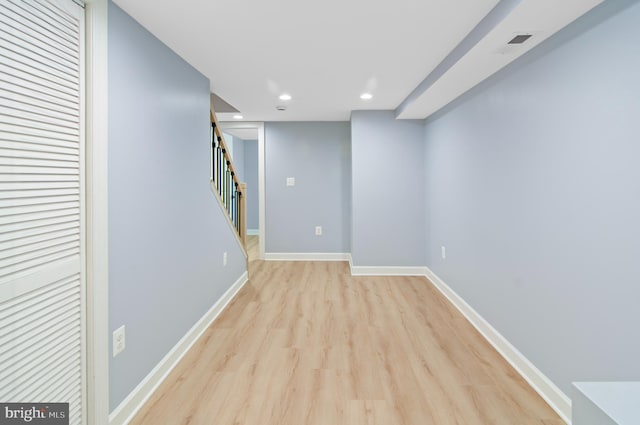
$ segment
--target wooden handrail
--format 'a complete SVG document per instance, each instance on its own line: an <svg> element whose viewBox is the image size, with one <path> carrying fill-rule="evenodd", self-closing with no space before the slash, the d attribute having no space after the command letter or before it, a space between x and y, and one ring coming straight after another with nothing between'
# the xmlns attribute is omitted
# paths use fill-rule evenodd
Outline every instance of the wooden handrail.
<svg viewBox="0 0 640 425"><path fill-rule="evenodd" d="M213 128L213 137L216 139L211 141L212 145L212 180L220 200L227 211L230 222L236 231L240 242L246 254L246 183L240 182L236 169L234 165L222 132L218 123L213 106L211 106L210 114L211 124ZM231 182L227 179L231 176Z"/></svg>
<svg viewBox="0 0 640 425"><path fill-rule="evenodd" d="M234 182L239 185L241 183L237 176L237 172L234 166L230 155L229 154L229 150L224 139L224 137L216 118L215 113L211 108L210 114L211 118L211 122L214 127L214 132L222 148L225 152L224 155L226 160L229 162L230 166L229 165L230 170L234 175Z"/></svg>

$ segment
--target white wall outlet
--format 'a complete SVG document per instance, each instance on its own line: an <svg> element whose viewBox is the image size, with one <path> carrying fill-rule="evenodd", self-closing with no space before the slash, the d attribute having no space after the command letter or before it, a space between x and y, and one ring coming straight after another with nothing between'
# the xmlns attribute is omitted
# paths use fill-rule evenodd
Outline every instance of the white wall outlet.
<svg viewBox="0 0 640 425"><path fill-rule="evenodd" d="M446 250L445 246L441 246L441 255L442 259L446 259Z"/></svg>
<svg viewBox="0 0 640 425"><path fill-rule="evenodd" d="M315 235L317 236L321 236L322 234L322 226L316 226L315 229Z"/></svg>
<svg viewBox="0 0 640 425"><path fill-rule="evenodd" d="M287 177L286 180L286 186L291 187L295 186L295 178L293 177Z"/></svg>
<svg viewBox="0 0 640 425"><path fill-rule="evenodd" d="M124 325L116 329L113 333L113 357L117 356L120 353L125 350L125 327Z"/></svg>
<svg viewBox="0 0 640 425"><path fill-rule="evenodd" d="M228 262L228 254L229 253L225 252L223 254L223 266L226 266Z"/></svg>

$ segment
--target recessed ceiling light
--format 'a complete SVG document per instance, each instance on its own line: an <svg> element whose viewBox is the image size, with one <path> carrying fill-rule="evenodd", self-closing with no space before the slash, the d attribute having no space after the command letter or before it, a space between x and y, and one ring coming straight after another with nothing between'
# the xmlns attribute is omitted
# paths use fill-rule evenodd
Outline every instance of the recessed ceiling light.
<svg viewBox="0 0 640 425"><path fill-rule="evenodd" d="M369 100L373 98L372 94L368 93L364 93L359 97L363 100Z"/></svg>
<svg viewBox="0 0 640 425"><path fill-rule="evenodd" d="M285 101L291 100L292 99L291 95L287 94L283 94L279 96L279 99Z"/></svg>
<svg viewBox="0 0 640 425"><path fill-rule="evenodd" d="M233 118L239 120L243 119L243 116L241 115L234 115Z"/></svg>

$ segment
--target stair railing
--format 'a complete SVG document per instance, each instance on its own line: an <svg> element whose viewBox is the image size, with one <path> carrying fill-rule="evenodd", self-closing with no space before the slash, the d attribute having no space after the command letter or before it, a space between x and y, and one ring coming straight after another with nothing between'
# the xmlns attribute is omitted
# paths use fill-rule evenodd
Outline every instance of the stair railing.
<svg viewBox="0 0 640 425"><path fill-rule="evenodd" d="M224 140L223 134L216 119L215 112L211 109L211 169L212 173L211 178L213 184L227 212L231 222L237 233L243 247L246 252L246 183L240 182L235 168L232 161L229 150Z"/></svg>

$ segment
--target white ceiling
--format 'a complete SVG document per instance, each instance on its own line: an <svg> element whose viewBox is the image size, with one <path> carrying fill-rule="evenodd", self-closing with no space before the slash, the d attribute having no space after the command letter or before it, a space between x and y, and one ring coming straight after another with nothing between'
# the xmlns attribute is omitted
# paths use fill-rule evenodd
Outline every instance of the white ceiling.
<svg viewBox="0 0 640 425"><path fill-rule="evenodd" d="M227 123L219 123L224 132L243 140L258 140L258 128L239 128L229 127L225 125Z"/></svg>
<svg viewBox="0 0 640 425"><path fill-rule="evenodd" d="M531 0L519 2L506 17L480 40L440 78L427 88L404 109L398 113L398 118L425 118L441 108L537 45L598 4L603 0L545 0ZM533 36L522 45L505 44L516 35L524 33Z"/></svg>
<svg viewBox="0 0 640 425"><path fill-rule="evenodd" d="M246 121L319 121L348 120L352 110L372 109L397 110L399 118L425 118L603 0L501 0L502 5L513 2L510 13L477 39L472 31L482 21L486 23L498 7L499 0L183 0L114 0L117 4L166 44L210 79L212 91L241 112ZM463 41L470 46L449 67L437 66ZM518 32L535 35L517 49L505 44ZM442 72L435 81L420 85L434 69ZM280 101L277 96L286 92L294 97L291 101ZM358 97L364 92L373 93L373 99L365 102ZM287 105L286 112L276 111L276 105ZM219 114L219 120L231 119L231 115Z"/></svg>

